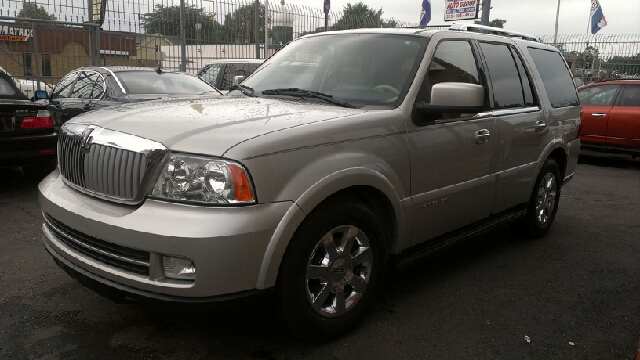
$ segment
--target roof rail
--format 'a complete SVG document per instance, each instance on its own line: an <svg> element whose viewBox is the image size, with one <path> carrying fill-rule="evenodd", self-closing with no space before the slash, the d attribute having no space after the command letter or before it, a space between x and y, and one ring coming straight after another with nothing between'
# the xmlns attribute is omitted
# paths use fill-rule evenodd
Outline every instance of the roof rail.
<svg viewBox="0 0 640 360"><path fill-rule="evenodd" d="M455 23L449 27L449 30L458 31L466 31L503 36L538 42L540 42L539 38L535 36L518 32L507 30L500 28L486 26L474 24L469 24Z"/></svg>

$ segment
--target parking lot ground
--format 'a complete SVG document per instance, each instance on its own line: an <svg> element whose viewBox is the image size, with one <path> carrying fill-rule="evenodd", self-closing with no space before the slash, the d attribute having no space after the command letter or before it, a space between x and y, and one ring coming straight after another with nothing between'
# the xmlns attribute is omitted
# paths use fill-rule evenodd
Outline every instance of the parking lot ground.
<svg viewBox="0 0 640 360"><path fill-rule="evenodd" d="M582 156L575 179L563 188L556 221L548 235L538 240L519 238L506 226L447 252L390 274L376 306L359 327L346 336L326 344L310 345L296 341L280 328L270 313L271 305L268 297L248 299L204 307L172 307L160 309L144 304L116 304L86 289L57 267L40 242L41 215L37 201L37 181L26 179L19 169L0 169L0 359L635 359L638 355L640 322L640 161Z"/></svg>

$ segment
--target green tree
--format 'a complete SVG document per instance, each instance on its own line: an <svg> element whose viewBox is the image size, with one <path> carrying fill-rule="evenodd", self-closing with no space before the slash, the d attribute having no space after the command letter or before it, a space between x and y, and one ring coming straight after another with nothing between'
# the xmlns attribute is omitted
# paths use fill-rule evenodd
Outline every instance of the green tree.
<svg viewBox="0 0 640 360"><path fill-rule="evenodd" d="M23 2L23 7L17 15L17 17L33 19L48 20L57 20L56 16L49 14L43 6L39 6L35 3Z"/></svg>
<svg viewBox="0 0 640 360"><path fill-rule="evenodd" d="M232 13L226 14L224 24L225 24L226 40L235 43L255 43L255 3L252 2L251 4L245 5L237 9ZM260 41L264 41L264 5L259 5L258 12L258 36Z"/></svg>
<svg viewBox="0 0 640 360"><path fill-rule="evenodd" d="M215 19L215 13L205 13L204 9L191 5L185 7L185 24L186 40L187 44L195 44L198 40L203 43L221 40L220 39L223 33L223 28ZM143 15L143 26L147 34L159 34L167 36L180 36L180 6L165 6L157 4L152 13L147 13ZM196 26L197 23L202 24L199 31Z"/></svg>
<svg viewBox="0 0 640 360"><path fill-rule="evenodd" d="M378 27L378 20L382 13L381 9L377 11L371 8L362 2L359 2L354 5L348 3L344 8L342 17L330 28L333 30L340 30L361 28L370 27Z"/></svg>
<svg viewBox="0 0 640 360"><path fill-rule="evenodd" d="M504 28L504 24L508 21L507 20L499 19L494 19L489 22L488 26L492 27L503 28ZM481 21L476 19L475 24L481 24Z"/></svg>

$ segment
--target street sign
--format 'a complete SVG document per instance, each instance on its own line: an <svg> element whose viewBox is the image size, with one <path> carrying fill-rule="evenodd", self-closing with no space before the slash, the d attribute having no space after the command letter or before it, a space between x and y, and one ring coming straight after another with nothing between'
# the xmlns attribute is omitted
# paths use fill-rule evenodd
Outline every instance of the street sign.
<svg viewBox="0 0 640 360"><path fill-rule="evenodd" d="M324 13L327 14L329 13L330 9L330 0L324 0Z"/></svg>

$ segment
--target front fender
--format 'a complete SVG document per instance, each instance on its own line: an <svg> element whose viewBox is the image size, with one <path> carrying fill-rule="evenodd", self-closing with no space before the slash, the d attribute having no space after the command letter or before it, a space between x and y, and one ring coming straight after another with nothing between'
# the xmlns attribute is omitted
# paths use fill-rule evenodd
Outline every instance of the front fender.
<svg viewBox="0 0 640 360"><path fill-rule="evenodd" d="M263 259L256 287L260 290L274 286L277 278L279 267L286 249L296 230L309 213L323 201L330 196L351 186L370 186L382 192L389 200L392 205L398 225L398 231L396 239L401 243L401 239L410 239L404 210L396 188L390 181L379 172L368 168L357 167L337 171L319 180L299 197L286 213L282 220L277 227L269 243ZM393 248L398 248L399 244L394 244Z"/></svg>

